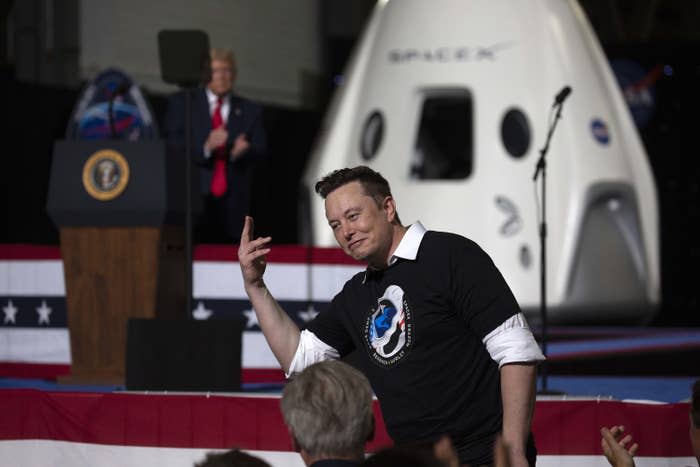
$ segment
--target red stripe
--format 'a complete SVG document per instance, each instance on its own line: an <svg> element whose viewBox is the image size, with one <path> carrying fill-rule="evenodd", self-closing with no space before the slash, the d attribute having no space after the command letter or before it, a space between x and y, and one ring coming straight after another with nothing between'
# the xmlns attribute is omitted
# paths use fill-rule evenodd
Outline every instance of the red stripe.
<svg viewBox="0 0 700 467"><path fill-rule="evenodd" d="M0 244L0 260L49 260L62 259L60 249L58 246L37 245L24 244Z"/></svg>
<svg viewBox="0 0 700 467"><path fill-rule="evenodd" d="M364 266L364 264L349 257L339 248L308 247L301 245L272 245L270 254L268 256L268 261L278 263L311 264L335 264ZM0 260L54 260L62 258L60 248L56 246L21 244L0 244ZM234 262L238 261L237 251L239 246L233 245L196 245L193 255L195 261L211 261Z"/></svg>
<svg viewBox="0 0 700 467"><path fill-rule="evenodd" d="M206 395L166 395L123 393L82 393L48 392L25 389L0 390L0 439L50 439L77 442L118 445L224 449L236 446L246 449L288 451L293 449L279 410L279 398ZM616 401L538 401L533 426L539 455L601 455L599 428L621 423L640 445L639 457L693 457L688 434L688 404L635 404ZM390 443L377 403L375 403L377 426L374 440L368 447L369 452Z"/></svg>
<svg viewBox="0 0 700 467"><path fill-rule="evenodd" d="M311 264L337 264L358 265L364 267L366 264L353 259L346 254L339 248L324 248L316 247L318 248L313 248Z"/></svg>
<svg viewBox="0 0 700 467"><path fill-rule="evenodd" d="M0 376L5 377L24 378L47 379L55 379L59 376L70 375L70 365L66 364L52 364L26 363L0 362Z"/></svg>
<svg viewBox="0 0 700 467"><path fill-rule="evenodd" d="M286 381L285 373L280 369L267 369L243 368L241 374L242 383L282 383Z"/></svg>
<svg viewBox="0 0 700 467"><path fill-rule="evenodd" d="M640 446L637 456L667 457L692 456L692 450L688 434L688 403L666 404L638 404L615 401L537 401L533 423L533 430L539 455L588 455L601 454L599 429L604 426L624 425L626 433L631 435Z"/></svg>
<svg viewBox="0 0 700 467"><path fill-rule="evenodd" d="M49 439L76 442L114 445L222 449L235 446L243 449L293 451L291 441L279 409L279 398L199 395L158 395L148 394L44 392L30 389L0 390L0 411L3 415L0 424L0 439ZM381 418L377 420L375 441L368 446L371 451L390 443Z"/></svg>
<svg viewBox="0 0 700 467"><path fill-rule="evenodd" d="M348 256L339 248L308 247L301 245L271 245L271 250L267 257L268 261L276 263L327 264L334 264L363 265L363 263L357 261ZM199 245L195 248L193 256L195 260L202 261L238 261L237 251L239 246L233 245Z"/></svg>

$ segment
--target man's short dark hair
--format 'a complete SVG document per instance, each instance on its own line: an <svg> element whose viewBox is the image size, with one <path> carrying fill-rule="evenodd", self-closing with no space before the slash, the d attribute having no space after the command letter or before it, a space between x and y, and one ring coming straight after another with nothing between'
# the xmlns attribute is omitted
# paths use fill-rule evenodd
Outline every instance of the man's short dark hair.
<svg viewBox="0 0 700 467"><path fill-rule="evenodd" d="M345 185L350 182L357 181L361 184L366 195L370 196L380 203L388 196L392 196L388 181L379 173L366 166L358 166L353 168L345 168L334 171L324 177L315 184L315 191L324 199L332 192L338 188Z"/></svg>
<svg viewBox="0 0 700 467"><path fill-rule="evenodd" d="M361 465L368 467L402 467L408 465L418 467L443 467L444 465L440 460L435 457L432 444L417 444L407 445L397 445L385 448L368 457Z"/></svg>
<svg viewBox="0 0 700 467"><path fill-rule="evenodd" d="M211 452L206 454L206 458L201 462L195 464L195 467L270 467L270 465L262 459L251 455L234 448L224 452Z"/></svg>
<svg viewBox="0 0 700 467"><path fill-rule="evenodd" d="M700 429L700 379L695 381L692 390L692 394L691 398L690 411L691 418L693 422L694 427Z"/></svg>

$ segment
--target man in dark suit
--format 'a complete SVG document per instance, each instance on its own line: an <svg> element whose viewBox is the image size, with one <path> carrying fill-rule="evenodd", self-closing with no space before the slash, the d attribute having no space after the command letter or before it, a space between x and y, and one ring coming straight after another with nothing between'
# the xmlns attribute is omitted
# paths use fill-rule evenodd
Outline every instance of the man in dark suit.
<svg viewBox="0 0 700 467"><path fill-rule="evenodd" d="M265 157L266 147L266 136L263 126L260 106L237 95L232 92L237 72L233 51L213 48L210 52L210 68L205 80L205 85L192 93L191 106L192 144L191 153L200 171L201 191L205 198L203 215L196 225L197 231L195 237L198 241L221 242L239 242L244 216L250 212L251 188L254 164ZM185 104L184 93L178 93L169 99L165 120L166 138L172 143L183 143L185 136Z"/></svg>

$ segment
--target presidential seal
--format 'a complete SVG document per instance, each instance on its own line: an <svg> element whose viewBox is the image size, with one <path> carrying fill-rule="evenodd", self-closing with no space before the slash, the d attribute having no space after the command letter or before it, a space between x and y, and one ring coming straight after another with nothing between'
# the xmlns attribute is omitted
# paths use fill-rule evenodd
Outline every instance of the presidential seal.
<svg viewBox="0 0 700 467"><path fill-rule="evenodd" d="M125 189L129 180L129 167L127 162L123 155L116 151L109 149L104 149L96 152L89 157L84 166L82 177L84 186L87 192L94 198L101 201L109 201L119 196Z"/></svg>

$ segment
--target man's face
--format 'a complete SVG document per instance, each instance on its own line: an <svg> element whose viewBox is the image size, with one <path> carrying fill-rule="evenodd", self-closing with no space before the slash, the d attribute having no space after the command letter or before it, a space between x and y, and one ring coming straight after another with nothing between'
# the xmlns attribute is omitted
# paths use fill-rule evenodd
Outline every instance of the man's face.
<svg viewBox="0 0 700 467"><path fill-rule="evenodd" d="M337 242L344 252L355 259L365 261L376 267L382 267L386 266L387 257L392 245L393 229L391 222L394 216L393 201L389 196L383 201L382 206L378 206L375 199L366 194L360 182L353 181L336 189L327 196L325 202L326 216Z"/></svg>
<svg viewBox="0 0 700 467"><path fill-rule="evenodd" d="M211 79L207 86L212 92L218 96L224 95L232 90L234 79L234 75L230 65L228 62L219 60L211 60Z"/></svg>

